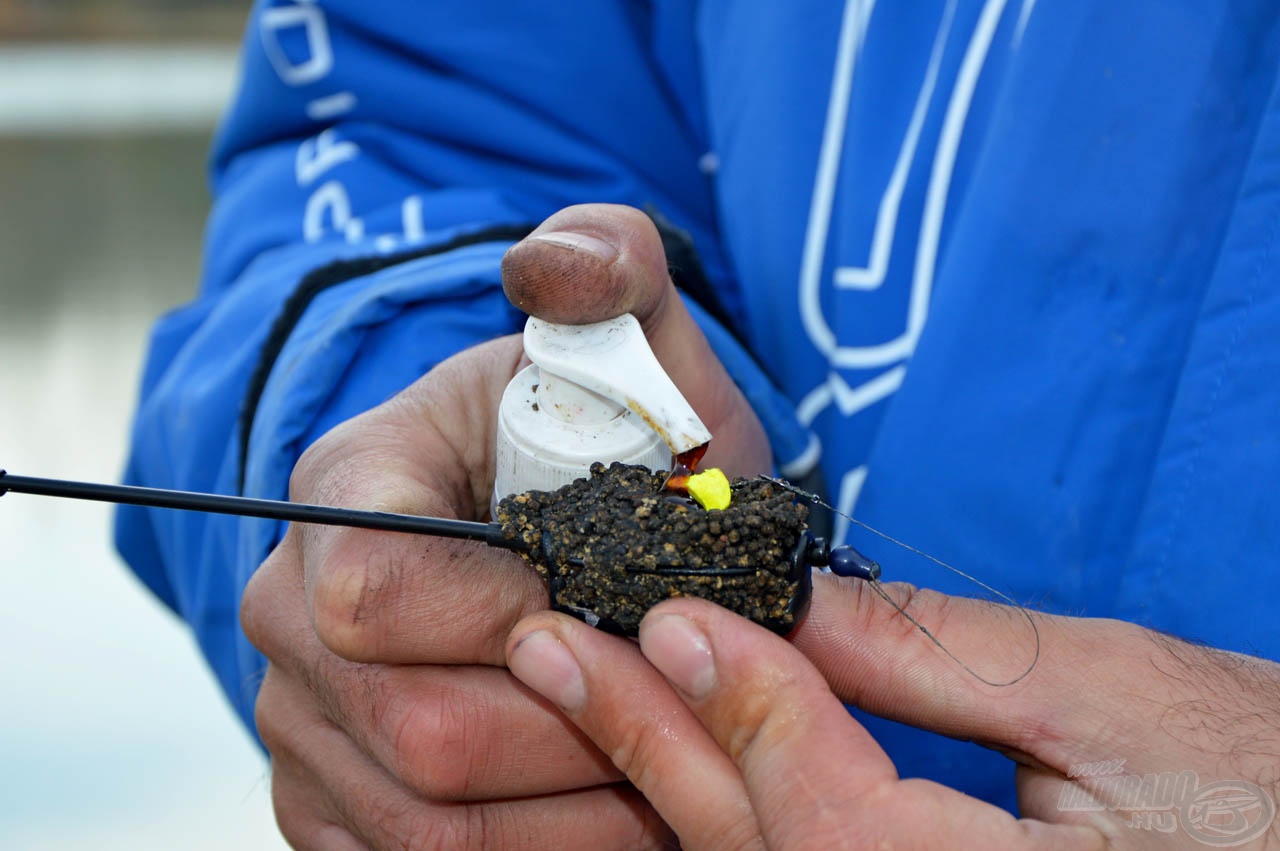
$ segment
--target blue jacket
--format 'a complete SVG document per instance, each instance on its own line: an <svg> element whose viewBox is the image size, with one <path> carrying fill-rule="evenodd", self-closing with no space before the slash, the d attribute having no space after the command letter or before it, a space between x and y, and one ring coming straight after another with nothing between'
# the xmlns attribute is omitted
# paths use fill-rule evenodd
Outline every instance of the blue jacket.
<svg viewBox="0 0 1280 851"><path fill-rule="evenodd" d="M550 2L258 2L244 41L243 82L216 138L203 281L197 298L156 325L126 475L131 483L282 498L298 454L334 424L376 404L455 351L522 326L500 291L498 259L524 229L569 203L608 200L652 209L690 237L706 275L689 286L700 321L765 420L780 468L796 477L819 465L833 503L869 522L1050 611L1123 618L1221 647L1280 658L1275 561L1280 527L1280 21L1271 3L1123 3L1112 0L924 0L908 3L760 0ZM128 508L119 512L118 545L146 584L192 624L205 654L247 724L263 662L237 628L237 603L246 580L284 531L274 522ZM1000 756L873 719L868 721L906 775L924 775L1007 804L1012 771ZM966 594L977 589L836 524L885 566L887 577Z"/></svg>

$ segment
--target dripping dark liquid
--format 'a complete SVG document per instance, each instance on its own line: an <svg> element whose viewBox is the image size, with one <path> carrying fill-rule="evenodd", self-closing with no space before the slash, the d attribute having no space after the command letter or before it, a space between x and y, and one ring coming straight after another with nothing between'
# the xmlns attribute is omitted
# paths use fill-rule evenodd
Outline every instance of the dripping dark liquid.
<svg viewBox="0 0 1280 851"><path fill-rule="evenodd" d="M664 488L677 494L687 494L687 485L689 477L697 471L697 467L708 449L709 442L700 445L674 456L672 469L664 484Z"/></svg>

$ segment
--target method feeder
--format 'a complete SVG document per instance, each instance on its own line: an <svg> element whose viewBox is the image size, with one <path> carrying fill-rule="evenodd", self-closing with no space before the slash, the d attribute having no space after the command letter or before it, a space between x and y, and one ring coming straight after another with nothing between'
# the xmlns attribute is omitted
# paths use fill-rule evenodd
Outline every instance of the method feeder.
<svg viewBox="0 0 1280 851"><path fill-rule="evenodd" d="M617 623L612 616L581 605L563 604L557 601L557 589L583 568L580 554L564 551L546 530L540 536L540 546L529 547L517 531L496 522L478 522L203 493L11 475L0 469L0 496L10 492L278 520L288 522L350 527L469 540L517 552L545 570L553 609L560 610L613 633L635 634L633 625ZM829 567L834 574L871 580L880 576L880 566L846 545L830 549L826 541L802 530L792 549L786 579L792 591L784 606L784 616L752 619L779 634L789 634L806 611L813 591L809 573L812 567ZM633 575L659 575L673 580L715 574L721 578L718 590L751 580L755 569L710 567L684 568L678 565L650 566L623 563L615 566ZM719 602L716 586L708 583L704 597Z"/></svg>

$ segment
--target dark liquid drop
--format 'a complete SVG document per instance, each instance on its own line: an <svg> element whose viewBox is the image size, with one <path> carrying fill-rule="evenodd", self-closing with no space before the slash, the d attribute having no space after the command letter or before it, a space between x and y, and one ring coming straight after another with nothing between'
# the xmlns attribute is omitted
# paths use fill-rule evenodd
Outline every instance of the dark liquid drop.
<svg viewBox="0 0 1280 851"><path fill-rule="evenodd" d="M700 445L674 456L672 469L664 485L664 489L680 494L688 494L687 485L689 477L695 473L698 465L704 456L709 446L709 442Z"/></svg>

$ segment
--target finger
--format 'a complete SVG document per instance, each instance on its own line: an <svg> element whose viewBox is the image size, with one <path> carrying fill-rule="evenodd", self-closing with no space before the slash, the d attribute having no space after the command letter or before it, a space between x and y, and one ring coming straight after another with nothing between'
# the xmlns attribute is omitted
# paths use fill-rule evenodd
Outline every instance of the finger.
<svg viewBox="0 0 1280 851"><path fill-rule="evenodd" d="M476 800L582 788L618 780L621 775L581 732L546 701L522 686L503 669L466 666L394 666L353 663L333 655L316 639L306 613L294 538L288 537L255 575L243 598L242 621L247 636L272 662L273 677L293 682L292 699L315 706L323 718L346 731L360 749L415 792L436 800ZM277 689L265 689L259 693L257 710L260 735L271 744L267 732L296 711L276 698Z"/></svg>
<svg viewBox="0 0 1280 851"><path fill-rule="evenodd" d="M305 571L309 608L317 634L330 650L350 660L393 663L500 663L505 636L522 614L547 606L545 586L527 564L513 554L477 543L426 536L298 524L295 534ZM503 385L513 373L519 354L519 341L512 338L479 347L445 362L393 400L334 429L303 454L291 479L291 498L301 502L466 519L484 516L490 496L494 414Z"/></svg>
<svg viewBox="0 0 1280 851"><path fill-rule="evenodd" d="M271 766L271 789L273 809L278 828L291 847L299 849L335 849L339 851L357 851L365 846L344 825L342 818L314 773L281 747L278 754L273 754ZM276 706L288 690L281 682L283 675L278 668L270 667L264 677L259 694L266 697L255 706L260 728L267 729L267 735L279 748L274 731L275 727L267 719L275 716L271 707ZM290 723L308 723L306 717L295 714L290 717ZM320 725L323 719L313 715L308 722ZM268 718L263 717L264 707L267 707Z"/></svg>
<svg viewBox="0 0 1280 851"><path fill-rule="evenodd" d="M357 749L341 730L305 708L308 704L285 693L292 685L286 677L272 682L266 700L288 707L291 711L270 714L275 722L266 724L264 734L273 754L273 765L287 766L281 780L297 782L297 787L280 795L282 805L309 794L303 814L287 813L283 820L293 834L309 839L340 839L342 834L332 828L333 819L360 842L351 847L382 848L469 848L660 847L671 838L669 831L640 797L623 787L607 786L556 795L467 803L439 803L424 799L399 783Z"/></svg>
<svg viewBox="0 0 1280 851"><path fill-rule="evenodd" d="M674 830L686 848L758 848L760 840L742 780L734 766L659 674L641 658L634 644L608 635L560 614L544 613L523 620L509 639L508 664L518 677L558 705L610 757Z"/></svg>
<svg viewBox="0 0 1280 851"><path fill-rule="evenodd" d="M502 265L504 288L512 303L526 312L552 322L574 324L599 321L632 312L647 330L663 320L674 293L660 236L650 218L636 208L610 204L583 204L566 208L548 218L525 239L508 250Z"/></svg>
<svg viewBox="0 0 1280 851"><path fill-rule="evenodd" d="M714 436L705 463L723 467L729 474L748 476L768 472L768 444L757 418L719 362L679 296L670 277L661 238L649 217L637 209L618 205L592 204L568 207L548 219L526 239L509 249L503 261L504 288L513 305L550 322L579 324L604 320L630 312L639 320L657 358Z"/></svg>
<svg viewBox="0 0 1280 851"><path fill-rule="evenodd" d="M366 846L342 824L341 818L331 804L327 794L313 774L291 760L280 759L273 761L271 768L272 803L277 826L290 847L304 851L311 849L332 849L336 851L362 851Z"/></svg>
<svg viewBox="0 0 1280 851"><path fill-rule="evenodd" d="M641 624L639 644L646 658L674 685L740 771L767 847L882 847L890 844L920 847L943 847L963 834L966 845L1016 847L1034 839L1062 843L1064 848L1100 845L1097 832L1018 821L1003 810L926 780L900 782L888 757L862 726L854 721L818 671L788 642L739 616L706 601L689 598L669 601L654 609Z"/></svg>
<svg viewBox="0 0 1280 851"><path fill-rule="evenodd" d="M1173 697L1151 679L1151 643L1141 639L1138 628L1118 622L1055 617L1035 612L1033 631L1026 610L892 584L883 588L965 665L995 683L1015 678L1034 661L1034 667L1020 681L1004 687L985 684L946 653L863 582L815 574L813 602L807 618L792 637L793 645L814 663L840 699L886 717L953 737L992 744L1065 772L1070 764L1094 759L1089 754L1110 751L1118 741L1137 748L1152 740L1154 727L1141 713L1123 712L1120 705L1131 699L1143 705ZM1107 683L1105 690L1082 687L1087 682Z"/></svg>
<svg viewBox="0 0 1280 851"><path fill-rule="evenodd" d="M821 823L831 815L826 797L833 793L839 801L874 800L898 777L892 763L864 728L854 722L814 668L784 640L704 601L682 600L661 604L642 621L639 642L644 656L679 690L720 746L739 769L768 847L780 847L785 838L837 827ZM847 828L852 815L841 813L840 831Z"/></svg>

